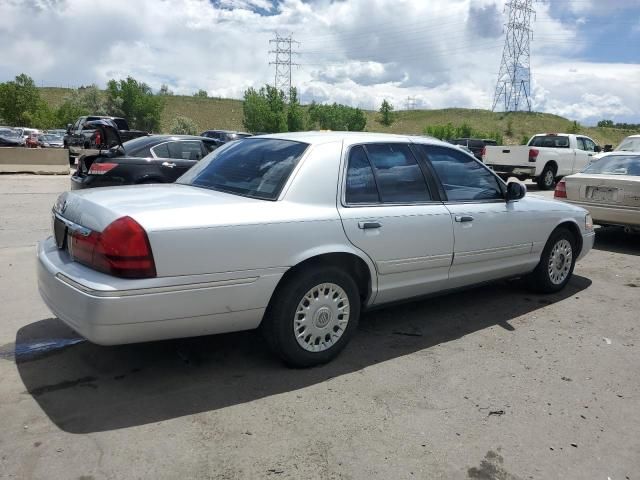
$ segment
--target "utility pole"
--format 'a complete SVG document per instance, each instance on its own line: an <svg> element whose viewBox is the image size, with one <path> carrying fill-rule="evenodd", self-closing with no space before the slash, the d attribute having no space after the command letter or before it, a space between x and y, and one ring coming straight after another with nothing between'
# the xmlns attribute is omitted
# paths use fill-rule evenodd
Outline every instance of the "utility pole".
<svg viewBox="0 0 640 480"><path fill-rule="evenodd" d="M496 85L492 107L492 111L501 110L507 112L524 110L531 111L531 97L530 42L532 38L531 18L535 13L533 6L534 0L511 0L504 6L510 10L506 26L506 35L501 64Z"/></svg>
<svg viewBox="0 0 640 480"><path fill-rule="evenodd" d="M416 100L414 96L408 96L406 102L406 109L409 110L414 110L416 107Z"/></svg>
<svg viewBox="0 0 640 480"><path fill-rule="evenodd" d="M298 46L299 42L293 40L292 35L286 36L282 36L276 32L275 37L269 41L270 45L269 53L275 55L274 61L269 62L270 65L275 65L275 74L274 87L279 90L283 91L288 101L292 84L292 66L297 66L298 64L292 62L292 57L298 53L293 50L293 45Z"/></svg>

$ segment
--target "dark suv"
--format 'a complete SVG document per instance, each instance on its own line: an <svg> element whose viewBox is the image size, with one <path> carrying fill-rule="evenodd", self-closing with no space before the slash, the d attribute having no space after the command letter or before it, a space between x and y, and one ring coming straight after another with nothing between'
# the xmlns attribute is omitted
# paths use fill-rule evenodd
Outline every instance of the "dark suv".
<svg viewBox="0 0 640 480"><path fill-rule="evenodd" d="M223 130L208 130L200 134L201 137L213 138L220 141L222 143L228 142L251 136L251 134L244 132L231 131Z"/></svg>
<svg viewBox="0 0 640 480"><path fill-rule="evenodd" d="M497 141L490 139L458 138L460 139L456 139L450 140L450 143L457 145L461 145L467 147L474 155L478 160L482 161L482 153L485 146L490 145L494 146L497 145Z"/></svg>

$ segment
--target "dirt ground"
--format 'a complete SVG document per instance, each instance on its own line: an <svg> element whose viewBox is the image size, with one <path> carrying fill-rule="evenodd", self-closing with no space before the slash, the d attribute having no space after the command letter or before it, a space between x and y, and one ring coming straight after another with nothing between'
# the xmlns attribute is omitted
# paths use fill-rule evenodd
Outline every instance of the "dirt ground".
<svg viewBox="0 0 640 480"><path fill-rule="evenodd" d="M271 356L257 332L117 347L101 347L86 342L52 316L38 296L35 275L35 243L50 234L50 209L58 193L68 188L68 177L2 175L0 183L0 478L37 479L213 478L324 479L639 479L640 463L640 238L614 229L599 230L594 251L577 265L574 278L564 292L549 296L533 295L516 282L505 282L461 293L366 313L355 339L337 360L321 368L291 371Z"/></svg>

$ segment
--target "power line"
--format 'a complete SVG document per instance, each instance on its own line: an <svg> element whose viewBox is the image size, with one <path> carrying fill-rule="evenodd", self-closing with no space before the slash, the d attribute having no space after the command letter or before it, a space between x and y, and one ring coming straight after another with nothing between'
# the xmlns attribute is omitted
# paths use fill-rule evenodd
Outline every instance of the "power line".
<svg viewBox="0 0 640 480"><path fill-rule="evenodd" d="M278 90L283 91L287 100L289 97L292 86L292 66L297 66L298 64L292 62L292 56L298 54L293 50L293 46L299 45L299 42L293 40L292 35L285 37L276 32L275 38L269 41L270 47L273 46L269 53L275 55L274 61L268 63L275 66L275 72L274 87Z"/></svg>
<svg viewBox="0 0 640 480"><path fill-rule="evenodd" d="M533 0L512 0L505 6L509 8L509 15L501 64L493 100L492 112L499 108L507 112L512 111L518 111L526 104L527 110L531 112L531 94L530 43L532 36L531 17L535 12L532 7Z"/></svg>

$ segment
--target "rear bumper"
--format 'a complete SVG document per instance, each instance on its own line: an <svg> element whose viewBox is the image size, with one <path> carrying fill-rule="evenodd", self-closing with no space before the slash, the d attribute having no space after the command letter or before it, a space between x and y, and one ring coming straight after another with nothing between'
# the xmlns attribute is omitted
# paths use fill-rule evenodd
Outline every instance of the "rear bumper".
<svg viewBox="0 0 640 480"><path fill-rule="evenodd" d="M121 186L125 184L121 181L115 181L110 177L101 176L95 175L84 175L82 176L75 174L70 177L70 182L71 190L77 190L81 189L98 187Z"/></svg>
<svg viewBox="0 0 640 480"><path fill-rule="evenodd" d="M128 281L95 272L70 260L67 254L58 250L52 238L38 244L38 288L43 301L57 317L81 335L96 344L111 345L222 333L252 329L258 327L270 298L282 274L249 277L245 272L243 278L145 288L140 288L141 280ZM151 280L167 283L167 278Z"/></svg>
<svg viewBox="0 0 640 480"><path fill-rule="evenodd" d="M614 225L636 227L640 227L640 209L631 207L618 206L614 207L608 206L596 205L589 203L570 201L566 202L588 210L596 224Z"/></svg>

